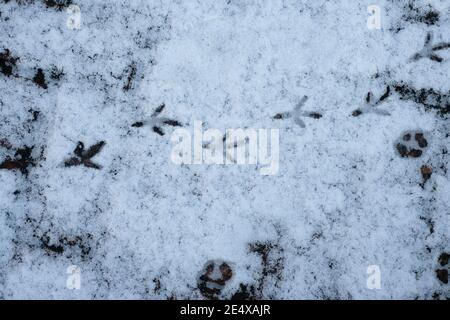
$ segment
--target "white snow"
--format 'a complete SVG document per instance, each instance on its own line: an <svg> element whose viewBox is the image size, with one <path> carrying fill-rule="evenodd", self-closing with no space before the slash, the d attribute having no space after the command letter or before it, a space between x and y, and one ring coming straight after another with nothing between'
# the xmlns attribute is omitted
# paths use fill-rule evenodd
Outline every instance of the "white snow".
<svg viewBox="0 0 450 320"><path fill-rule="evenodd" d="M448 147L448 119L410 99L403 99L393 87L402 82L418 90L432 88L449 97L450 49L438 51L441 63L426 58L411 62L410 57L422 49L427 32L433 32L435 42L450 42L449 0L432 2L423 0L413 1L419 13L432 9L439 12L439 21L430 25L405 19L407 0L297 1L121 1L73 0L81 8L81 29L69 29L66 24L69 13L46 7L43 1L9 1L0 1L0 55L5 48L18 59L11 77L0 73L0 139L8 139L13 148L0 147L0 163L23 145L34 146L32 154L37 163L26 176L18 170L0 170L0 297L4 299L132 299L204 298L197 287L199 274L208 261L226 261L233 270L233 278L227 282L218 298L229 299L242 284L256 287L256 298L293 299L428 299L449 297L450 288L435 277L440 253L450 251ZM170 161L172 126L163 126L164 136L157 135L150 126L132 127L134 122L146 120L164 102L162 116L179 121L190 131L195 120L224 132L230 128L280 128L280 166L277 176L261 176L257 166L223 165L176 165ZM428 148L420 158L401 158L394 146L405 131L420 130L427 134ZM89 147L102 140L107 145L91 159L103 168L98 170L81 166L65 167L63 162L72 156L78 141ZM272 119L278 113L292 111L304 95L309 96L301 111L321 113L321 119L304 117L305 128L298 126L293 119ZM377 100L390 85L392 94L376 107L388 111L390 115L366 113L354 118L351 112L364 106L369 90ZM265 278L261 256L251 250L254 243L271 243L268 265L276 267ZM381 30L367 29L368 5L381 6ZM381 289L370 290L366 284L369 265L378 265L381 272ZM80 267L81 289L67 289L67 268L72 265ZM44 71L48 89L37 86L32 80L38 67ZM420 167L427 164L434 170L422 189ZM124 90L133 64L137 68L129 90ZM60 80L49 77L54 67L64 73ZM40 113L33 122L31 109Z"/></svg>

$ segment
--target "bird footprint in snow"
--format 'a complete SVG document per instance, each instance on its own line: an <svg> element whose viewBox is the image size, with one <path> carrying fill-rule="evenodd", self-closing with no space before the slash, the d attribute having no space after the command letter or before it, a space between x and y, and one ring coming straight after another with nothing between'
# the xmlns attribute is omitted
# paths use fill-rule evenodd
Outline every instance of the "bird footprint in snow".
<svg viewBox="0 0 450 320"><path fill-rule="evenodd" d="M85 150L84 143L79 141L74 151L75 156L65 161L65 166L68 167L74 166L83 165L89 168L100 169L103 167L93 162L92 162L91 158L98 154L106 143L103 140Z"/></svg>
<svg viewBox="0 0 450 320"><path fill-rule="evenodd" d="M439 62L443 62L443 58L437 55L435 52L436 51L447 49L450 49L450 44L449 42L445 43L445 42L438 43L434 45L432 44L433 40L433 34L432 32L428 32L425 39L424 46L421 50L414 55L413 55L411 59L412 61L416 61L423 58L428 58L433 61Z"/></svg>
<svg viewBox="0 0 450 320"><path fill-rule="evenodd" d="M368 92L366 96L365 102L366 102L364 107L360 108L357 109L352 112L352 116L356 117L361 115L365 113L373 113L386 116L390 115L391 114L387 111L380 109L377 108L377 106L390 96L390 86L387 86L385 93L376 101L374 100L372 92Z"/></svg>
<svg viewBox="0 0 450 320"><path fill-rule="evenodd" d="M305 117L307 117L315 119L320 119L322 116L322 114L316 112L302 111L302 109L308 98L307 96L303 96L301 100L298 102L293 111L290 111L276 114L273 118L274 119L283 119L294 118L294 122L302 128L305 128L305 124L303 120L300 118Z"/></svg>
<svg viewBox="0 0 450 320"><path fill-rule="evenodd" d="M151 116L149 120L142 121L136 122L131 126L134 127L141 127L145 125L147 125L151 126L153 131L161 136L165 134L162 128L165 125L167 125L175 127L181 127L182 125L181 123L176 120L170 119L166 117L158 117L160 113L164 110L166 104L162 104L157 108Z"/></svg>

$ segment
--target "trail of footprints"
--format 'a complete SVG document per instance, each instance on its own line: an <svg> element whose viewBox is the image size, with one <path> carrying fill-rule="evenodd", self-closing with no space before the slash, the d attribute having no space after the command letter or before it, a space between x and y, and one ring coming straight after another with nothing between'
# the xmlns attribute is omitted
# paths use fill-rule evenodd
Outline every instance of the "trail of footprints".
<svg viewBox="0 0 450 320"><path fill-rule="evenodd" d="M377 108L377 106L390 96L390 86L387 86L386 91L378 100L374 101L373 95L372 92L368 92L365 100L366 104L364 107L360 108L357 109L352 112L352 116L356 117L367 113L373 113L381 115L389 115L391 114L387 111L383 110Z"/></svg>
<svg viewBox="0 0 450 320"><path fill-rule="evenodd" d="M398 95L400 100L410 100L423 107L427 110L436 110L442 117L446 117L450 110L450 93L443 93L430 88L414 88L405 82L387 84L385 92L376 100L372 92L368 92L363 106L354 110L351 114L354 118L369 113L386 116L390 115L389 111L379 108L394 92ZM249 252L259 255L261 259L261 267L260 276L254 284L239 284L239 289L232 295L230 299L260 299L265 297L264 288L268 278L273 277L277 281L281 281L284 261L283 250L278 244L269 242L257 242L249 245ZM208 299L220 299L223 290L234 274L230 263L219 260L213 260L206 263L198 278L198 289L203 296ZM62 79L64 73L56 67L46 71L38 67L34 70L34 76L30 78L21 77L17 68L20 58L13 55L9 49L4 49L0 54L0 71L6 78L20 78L30 81L43 90L47 90L52 81L56 83ZM0 164L0 169L18 171L27 177L31 168L35 167L39 160L43 160L41 149L41 156L32 157L33 146L14 147L5 137L0 142L0 146L7 154ZM403 158L420 158L428 148L427 134L419 130L408 130L395 143L395 148L399 156ZM84 143L80 141L76 146L71 157L67 158L64 162L64 167L83 166L87 168L101 170L102 166L92 160L106 145L106 141L100 141L86 149ZM165 135L164 126L179 127L183 125L177 120L160 116L165 108L165 104L161 104L148 119L144 119L133 123L131 127L138 128L146 126L151 127L152 131L161 136ZM433 43L433 33L429 31L426 35L423 48L410 58L411 63L425 58L441 64L444 60L437 52L450 49L450 42ZM273 120L282 120L292 118L295 124L302 128L306 127L303 117L318 120L323 117L322 113L302 110L308 99L307 95L303 96L292 111L281 112L274 115ZM62 253L65 246L79 246L83 255L89 255L90 248L84 247L81 237L75 237L74 239L60 238L60 245L50 245L47 236L42 234L42 246L45 250L56 253ZM437 279L444 284L448 284L449 254L444 252L438 258L439 268L435 270ZM69 0L43 0L46 6L60 11L68 7L73 2ZM137 69L136 64L132 62L129 68L129 72L125 83L122 88L125 92L132 88ZM432 175L433 170L431 166L425 164L420 167L422 179L421 187L423 188ZM409 16L430 26L439 20L439 15L431 14L431 16ZM439 298L440 293L436 293L434 298ZM237 147L236 143L229 147ZM415 8L409 8L413 13ZM206 144L204 148L210 147Z"/></svg>

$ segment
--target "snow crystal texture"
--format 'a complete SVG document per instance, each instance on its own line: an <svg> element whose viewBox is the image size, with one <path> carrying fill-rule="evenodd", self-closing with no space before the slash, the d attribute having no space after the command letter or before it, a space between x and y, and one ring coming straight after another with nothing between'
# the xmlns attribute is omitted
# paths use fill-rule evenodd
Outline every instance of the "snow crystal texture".
<svg viewBox="0 0 450 320"><path fill-rule="evenodd" d="M146 0L0 0L0 299L449 299L448 279L450 242L449 120L450 102L450 0L366 0L184 1ZM171 160L171 135L178 126L192 130L194 121L202 121L204 128L275 128L280 130L280 167L277 175L261 175L256 165L175 165ZM380 28L368 28L369 5L379 6ZM301 110L316 115L296 118L281 116L293 111L304 95L308 97ZM160 122L157 128L145 124L154 115L171 120L171 125Z"/></svg>

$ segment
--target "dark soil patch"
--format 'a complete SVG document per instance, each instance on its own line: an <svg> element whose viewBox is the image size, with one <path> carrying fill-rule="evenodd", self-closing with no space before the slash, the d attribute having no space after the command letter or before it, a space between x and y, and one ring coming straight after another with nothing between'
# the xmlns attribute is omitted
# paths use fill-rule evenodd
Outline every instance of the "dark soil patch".
<svg viewBox="0 0 450 320"><path fill-rule="evenodd" d="M0 169L13 170L19 170L23 175L28 176L30 166L36 166L35 158L34 160L31 155L33 147L24 146L24 147L18 149L15 153L14 158L7 157L0 165Z"/></svg>
<svg viewBox="0 0 450 320"><path fill-rule="evenodd" d="M253 285L249 286L250 285L245 285L241 283L238 290L231 296L231 300L255 300L257 299L255 291L255 287Z"/></svg>
<svg viewBox="0 0 450 320"><path fill-rule="evenodd" d="M12 148L12 146L8 139L4 138L2 139L0 139L0 147L2 147L8 149L8 150Z"/></svg>
<svg viewBox="0 0 450 320"><path fill-rule="evenodd" d="M44 88L42 89L47 89L48 87L46 82L45 75L42 69L40 68L38 68L36 73L34 77L33 78L33 82L40 87Z"/></svg>
<svg viewBox="0 0 450 320"><path fill-rule="evenodd" d="M58 254L62 254L65 252L69 258L75 254L83 259L83 260L89 257L91 252L91 247L88 243L92 240L92 235L88 233L85 237L77 236L70 238L64 236L59 238L57 242L53 244L50 244L50 239L46 233L40 238L41 244L41 248L45 250L50 253Z"/></svg>
<svg viewBox="0 0 450 320"><path fill-rule="evenodd" d="M402 19L409 22L416 23L422 23L428 26L435 25L440 20L440 16L439 12L435 10L430 6L420 7L416 7L413 1L411 1L404 8L406 12L403 16Z"/></svg>
<svg viewBox="0 0 450 320"><path fill-rule="evenodd" d="M450 111L450 90L448 93L444 93L437 91L432 88L425 88L417 89L411 86L404 83L400 83L393 86L395 90L399 95L401 100L409 100L421 105L425 108L426 111L434 110L438 112L442 117L446 117Z"/></svg>
<svg viewBox="0 0 450 320"><path fill-rule="evenodd" d="M259 255L261 259L261 264L262 270L260 276L258 280L258 285L255 289L259 299L263 296L263 291L269 277L273 277L275 282L279 282L282 278L282 274L284 267L284 263L283 250L278 244L270 242L257 242L250 245L250 251Z"/></svg>
<svg viewBox="0 0 450 320"><path fill-rule="evenodd" d="M1 53L0 54L0 72L7 76L8 77L14 74L13 73L13 72L16 67L17 61L20 59L12 56L9 50L10 49L6 49Z"/></svg>
<svg viewBox="0 0 450 320"><path fill-rule="evenodd" d="M49 8L53 8L59 11L61 11L65 9L74 2L71 0L44 0L45 5Z"/></svg>
<svg viewBox="0 0 450 320"><path fill-rule="evenodd" d="M439 256L438 261L441 266L443 266L447 265L450 259L450 254L449 254L445 252L444 252Z"/></svg>

